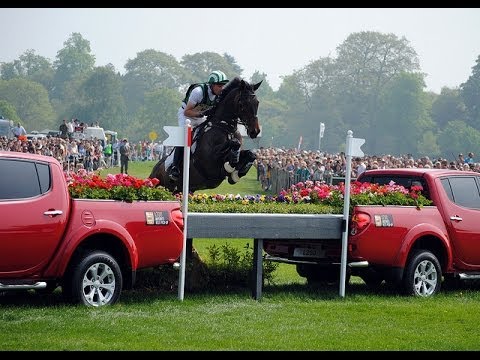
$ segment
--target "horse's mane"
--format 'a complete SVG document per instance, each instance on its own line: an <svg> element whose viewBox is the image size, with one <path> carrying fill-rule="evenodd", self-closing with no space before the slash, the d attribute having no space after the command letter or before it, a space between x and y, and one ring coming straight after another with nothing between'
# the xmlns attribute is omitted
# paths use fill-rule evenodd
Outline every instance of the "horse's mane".
<svg viewBox="0 0 480 360"><path fill-rule="evenodd" d="M239 77L235 77L235 78L231 80L226 84L221 93L218 99L218 102L222 102L227 95L234 89L238 88L242 79Z"/></svg>

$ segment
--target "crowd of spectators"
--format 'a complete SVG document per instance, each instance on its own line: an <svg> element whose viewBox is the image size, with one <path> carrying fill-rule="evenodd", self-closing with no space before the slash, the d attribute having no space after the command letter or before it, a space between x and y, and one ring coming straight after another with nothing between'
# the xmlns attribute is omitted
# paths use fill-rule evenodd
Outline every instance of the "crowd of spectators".
<svg viewBox="0 0 480 360"><path fill-rule="evenodd" d="M27 152L55 157L63 165L65 170L73 171L83 168L91 171L120 165L118 149L121 143L120 138L112 144L103 144L101 140L93 139L75 139L71 133L78 130L76 118L69 122L64 119L59 129L59 136L48 136L41 138L28 139L24 136L11 138L0 137L0 151L10 151ZM344 178L346 174L346 158L344 153L329 153L316 151L268 147L262 147L255 150L257 157L254 164L257 170L257 180L261 182L262 188L268 191L272 186L272 173L280 171L286 173L293 183L309 180L331 183L333 178ZM480 162L475 162L473 153L469 152L465 158L461 153L453 161L442 158L431 159L427 156L415 158L410 154L396 156L392 155L366 155L362 157L354 157L351 161L351 177L355 178L362 172L369 169L396 168L438 168L480 172ZM164 148L163 143L143 140L130 144L130 161L158 161L163 155L168 154L169 148Z"/></svg>
<svg viewBox="0 0 480 360"><path fill-rule="evenodd" d="M346 177L346 158L344 153L331 153L303 150L268 147L262 147L256 151L256 159L254 165L257 169L257 180L261 182L263 191L271 189L273 173L277 170L288 173L292 183L308 180L321 181L331 184L334 177L342 178ZM353 157L351 161L351 177L355 178L365 170L391 168L438 168L480 172L480 163L474 161L474 154L469 152L467 158L460 153L457 158L450 161L444 158L431 159L427 156L415 158L410 154L397 156L391 155L366 155L362 157Z"/></svg>
<svg viewBox="0 0 480 360"><path fill-rule="evenodd" d="M63 138L59 136L46 136L46 137L27 139L0 137L0 151L13 151L31 153L55 157L63 166L64 170L75 171L82 167L89 171L93 171L120 165L119 157L117 152L121 141L119 140L112 144L112 150L110 154L106 153L101 141L96 139L85 139ZM131 149L130 154L130 161L144 161L149 160L158 161L163 154L163 146L157 143L146 141L139 141L130 145ZM107 140L106 148L109 145Z"/></svg>
<svg viewBox="0 0 480 360"><path fill-rule="evenodd" d="M93 171L120 165L120 158L119 149L122 142L119 138L112 143L95 138L91 139L76 137L75 133L82 132L88 125L75 118L70 121L63 120L59 127L58 136L49 135L40 137L27 138L27 134L23 127L19 124L11 131L16 135L12 138L4 136L0 137L0 151L13 151L31 153L55 157L63 166L65 171L76 171L81 168L85 168L89 171ZM144 140L129 145L130 149L129 161L144 161L149 160L158 161L164 153L164 149L162 144ZM94 127L100 127L97 121L90 125Z"/></svg>

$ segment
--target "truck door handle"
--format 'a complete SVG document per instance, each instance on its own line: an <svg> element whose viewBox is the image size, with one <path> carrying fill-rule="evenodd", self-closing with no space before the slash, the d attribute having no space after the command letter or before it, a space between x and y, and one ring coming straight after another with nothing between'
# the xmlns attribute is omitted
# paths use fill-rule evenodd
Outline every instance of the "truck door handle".
<svg viewBox="0 0 480 360"><path fill-rule="evenodd" d="M64 214L62 210L48 210L50 211L45 211L44 214L46 216L54 217L60 215Z"/></svg>
<svg viewBox="0 0 480 360"><path fill-rule="evenodd" d="M461 217L457 216L451 216L450 219L454 221L462 221L463 219Z"/></svg>

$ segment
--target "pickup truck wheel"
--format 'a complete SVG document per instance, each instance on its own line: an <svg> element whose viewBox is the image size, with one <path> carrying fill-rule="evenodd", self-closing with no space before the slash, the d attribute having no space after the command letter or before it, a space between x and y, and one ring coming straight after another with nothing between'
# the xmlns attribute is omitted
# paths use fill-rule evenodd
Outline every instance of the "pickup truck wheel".
<svg viewBox="0 0 480 360"><path fill-rule="evenodd" d="M438 260L434 254L429 251L422 250L413 253L407 265L404 277L404 287L406 292L417 296L428 297L433 295L440 291L442 276L442 271Z"/></svg>
<svg viewBox="0 0 480 360"><path fill-rule="evenodd" d="M78 261L77 265L72 268L70 283L65 290L67 294L74 303L82 303L86 305L96 307L113 304L118 301L122 288L123 282L121 270L116 260L110 255L100 250L89 253Z"/></svg>

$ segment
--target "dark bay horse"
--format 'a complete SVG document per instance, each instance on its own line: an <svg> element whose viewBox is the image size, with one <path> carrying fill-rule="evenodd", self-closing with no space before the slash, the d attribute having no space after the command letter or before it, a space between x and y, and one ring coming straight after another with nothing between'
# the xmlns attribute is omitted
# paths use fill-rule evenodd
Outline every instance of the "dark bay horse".
<svg viewBox="0 0 480 360"><path fill-rule="evenodd" d="M240 78L236 77L226 84L215 106L210 110L206 121L192 130L193 139L190 158L189 191L192 193L198 190L217 188L227 177L230 184L234 184L243 176L247 174L256 157L251 150L240 150L241 144L241 138L237 130L237 125L241 124L245 126L248 136L253 139L260 133L260 129L257 116L259 102L255 93L262 82L252 85ZM166 171L172 160L173 154L161 158L153 168L149 177L158 179L161 185L175 193L181 192L183 188L183 172L177 181L170 180Z"/></svg>

